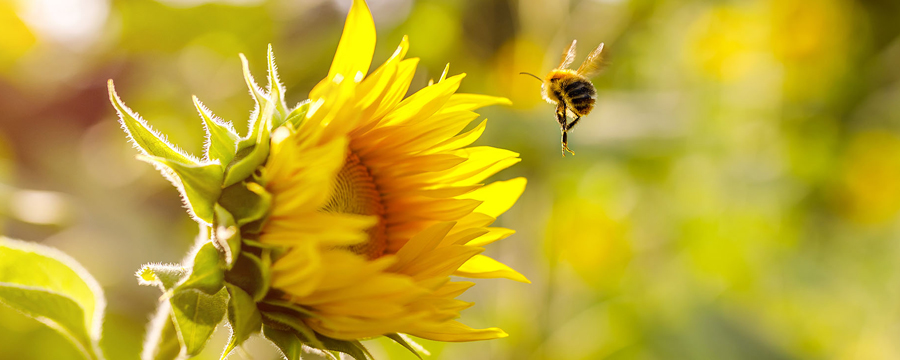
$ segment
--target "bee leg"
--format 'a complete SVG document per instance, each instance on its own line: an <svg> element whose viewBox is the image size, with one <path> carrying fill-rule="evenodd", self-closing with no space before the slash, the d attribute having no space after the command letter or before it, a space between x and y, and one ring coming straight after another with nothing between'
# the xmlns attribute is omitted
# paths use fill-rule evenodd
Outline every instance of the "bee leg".
<svg viewBox="0 0 900 360"><path fill-rule="evenodd" d="M556 113L557 119L560 125L560 129L562 134L562 148L561 152L563 157L565 157L566 151L572 152L567 148L567 129L568 127L567 122L566 111L566 107L564 102L560 102L557 107Z"/></svg>
<svg viewBox="0 0 900 360"><path fill-rule="evenodd" d="M567 151L573 155L576 155L573 151L568 148L567 143L567 132L574 127L577 122L579 121L580 117L581 116L577 116L572 122L564 126L563 131L562 141L563 149L563 156L565 156L565 151Z"/></svg>
<svg viewBox="0 0 900 360"><path fill-rule="evenodd" d="M570 130L577 124L580 119L580 116L578 116L570 123L567 124L565 128L566 131Z"/></svg>
<svg viewBox="0 0 900 360"><path fill-rule="evenodd" d="M573 151L568 148L567 143L567 130L564 129L562 135L562 141L563 157L565 157L565 153L566 151L572 154L572 155L576 155Z"/></svg>

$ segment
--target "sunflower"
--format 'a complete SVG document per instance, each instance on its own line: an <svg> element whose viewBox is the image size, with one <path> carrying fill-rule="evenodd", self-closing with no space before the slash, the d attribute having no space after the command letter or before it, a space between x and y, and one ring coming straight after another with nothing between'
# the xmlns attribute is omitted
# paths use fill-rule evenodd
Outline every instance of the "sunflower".
<svg viewBox="0 0 900 360"><path fill-rule="evenodd" d="M485 146L469 147L484 132L486 121L465 130L479 116L472 111L483 106L510 103L506 99L482 95L456 93L464 74L447 77L448 67L437 81L406 98L418 59L403 59L409 46L406 37L386 63L368 73L375 44L374 22L364 0L353 3L329 74L310 91L309 99L292 109L287 109L270 46L268 55L268 91L257 86L243 57L244 76L257 107L251 116L248 133L240 137L229 123L214 116L195 96L194 101L208 135L202 159L185 153L122 103L110 79L108 92L126 133L140 153L139 158L156 166L179 190L190 215L200 224L197 247L182 265L146 264L137 274L141 284L159 286L164 295L145 342L145 354L159 358L199 354L226 314L232 334L222 358L252 335L261 332L290 359L298 359L304 350L318 349L334 359L339 351L360 359L371 358L359 340L383 335L416 352L407 334L439 341L471 341L505 337L499 328L475 329L454 320L472 304L456 299L474 283L451 280L451 276L475 278L505 278L528 283L525 277L500 262L480 254L488 244L512 235L512 230L490 226L499 215L511 207L525 189L524 177L482 185L483 180L521 160L515 152Z"/></svg>
<svg viewBox="0 0 900 360"><path fill-rule="evenodd" d="M311 312L301 320L317 333L336 339L355 340L399 332L437 341L467 341L493 339L508 336L498 328L474 329L457 321L460 311L474 304L455 299L474 284L468 281L451 281L451 276L474 278L505 278L528 283L524 276L501 263L481 254L483 246L511 235L513 230L489 226L523 193L525 178L481 184L486 178L520 161L515 152L491 147L468 147L485 131L485 120L471 130L463 131L478 115L472 111L483 106L510 103L504 98L456 93L464 74L447 77L447 68L438 81L405 98L417 64L417 59L403 59L409 46L406 37L386 62L368 74L375 45L375 27L365 1L354 1L329 74L311 90L305 118L287 122L272 132L269 157L259 173L260 182L272 196L272 205L257 238L260 243L285 249L272 265L271 286L287 301Z"/></svg>

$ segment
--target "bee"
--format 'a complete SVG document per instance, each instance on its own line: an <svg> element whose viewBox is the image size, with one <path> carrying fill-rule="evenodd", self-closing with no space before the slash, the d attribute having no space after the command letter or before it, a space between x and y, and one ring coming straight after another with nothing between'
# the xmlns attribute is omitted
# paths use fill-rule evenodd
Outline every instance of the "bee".
<svg viewBox="0 0 900 360"><path fill-rule="evenodd" d="M573 151L567 147L567 134L579 121L581 117L589 114L592 110L596 101L596 90L589 78L593 77L599 71L602 58L601 54L604 47L603 42L592 51L577 70L568 69L569 65L574 61L576 44L574 39L562 56L560 65L554 69L543 79L533 74L525 72L519 73L534 77L542 82L542 97L547 101L557 105L556 116L561 128L562 136L562 153L564 157L566 151L574 155ZM567 114L574 119L568 123Z"/></svg>

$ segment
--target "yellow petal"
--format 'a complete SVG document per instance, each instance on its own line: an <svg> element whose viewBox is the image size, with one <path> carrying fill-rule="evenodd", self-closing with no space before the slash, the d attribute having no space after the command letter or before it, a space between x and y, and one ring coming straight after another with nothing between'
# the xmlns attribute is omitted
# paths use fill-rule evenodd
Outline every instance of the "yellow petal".
<svg viewBox="0 0 900 360"><path fill-rule="evenodd" d="M401 270L421 255L432 250L440 244L444 237L456 223L454 222L441 222L431 226L423 231L414 236L398 251L396 255L399 259L397 263L389 269L396 272Z"/></svg>
<svg viewBox="0 0 900 360"><path fill-rule="evenodd" d="M312 242L300 244L294 247L273 264L272 271L272 286L280 289L293 296L304 296L309 294L317 287L322 274L320 270L321 262L318 245Z"/></svg>
<svg viewBox="0 0 900 360"><path fill-rule="evenodd" d="M483 146L462 149L456 152L461 156L466 156L469 160L438 177L437 180L454 183L454 185L469 185L478 183L499 171L520 161L517 153L507 150ZM431 174L424 174L429 178L436 178Z"/></svg>
<svg viewBox="0 0 900 360"><path fill-rule="evenodd" d="M486 127L487 120L483 120L478 126L467 132L456 136L433 146L432 151L436 151L455 150L470 145L482 135Z"/></svg>
<svg viewBox="0 0 900 360"><path fill-rule="evenodd" d="M462 199L435 199L422 197L420 198L403 198L387 201L385 201L385 206L394 209L394 213L388 219L388 225L398 224L409 221L422 220L449 221L454 221L461 218L470 213L482 203L476 200Z"/></svg>
<svg viewBox="0 0 900 360"><path fill-rule="evenodd" d="M458 88L464 76L462 75L456 75L436 85L430 86L418 91L403 101L388 115L384 119L382 124L389 125L403 123L414 123L422 121L440 110Z"/></svg>
<svg viewBox="0 0 900 360"><path fill-rule="evenodd" d="M431 324L421 324L417 330L407 332L411 335L426 339L439 341L452 342L486 340L506 337L509 335L499 328L474 329L456 321L448 321L450 322L433 325Z"/></svg>
<svg viewBox="0 0 900 360"><path fill-rule="evenodd" d="M457 282L449 282L444 285L429 296L450 298L454 298L460 295L470 288L476 284L474 282L464 281Z"/></svg>
<svg viewBox="0 0 900 360"><path fill-rule="evenodd" d="M327 77L322 82L348 82L359 83L368 72L374 52L376 40L376 35L374 22L365 0L354 0L346 20L343 32ZM327 94L317 85L315 89L310 92L310 99L317 99Z"/></svg>
<svg viewBox="0 0 900 360"><path fill-rule="evenodd" d="M445 238L443 244L446 245L466 245L471 241L481 236L488 234L490 232L486 229L482 228L469 228L455 233Z"/></svg>
<svg viewBox="0 0 900 360"><path fill-rule="evenodd" d="M470 259L457 270L454 275L463 277L476 278L505 278L526 283L531 282L521 274L507 266L487 256L481 255L476 255Z"/></svg>
<svg viewBox="0 0 900 360"><path fill-rule="evenodd" d="M434 198L445 198L457 196L470 192L481 187L483 185L471 185L467 186L440 186L422 189L410 189L405 195L417 195Z"/></svg>
<svg viewBox="0 0 900 360"><path fill-rule="evenodd" d="M392 81L377 109L372 116L375 119L381 119L391 111L401 100L406 95L415 72L419 59L415 58L411 58L400 61L395 76Z"/></svg>
<svg viewBox="0 0 900 360"><path fill-rule="evenodd" d="M504 98L478 94L471 94L459 93L452 96L442 111L474 110L482 107L499 104L508 105L512 105L512 102L508 99Z"/></svg>
<svg viewBox="0 0 900 360"><path fill-rule="evenodd" d="M492 228L487 228L487 233L472 240L465 244L467 245L474 246L483 246L505 238L515 233L515 231L510 229L494 227Z"/></svg>
<svg viewBox="0 0 900 360"><path fill-rule="evenodd" d="M465 263L470 259L483 251L483 248L478 247L451 245L452 246L439 247L417 259L408 267L400 272L407 274L416 280L421 280L433 277L445 277L451 275Z"/></svg>
<svg viewBox="0 0 900 360"><path fill-rule="evenodd" d="M524 177L520 177L509 180L494 182L479 189L457 197L461 199L471 199L483 201L483 203L474 211L494 217L497 217L512 207L524 191L527 181Z"/></svg>

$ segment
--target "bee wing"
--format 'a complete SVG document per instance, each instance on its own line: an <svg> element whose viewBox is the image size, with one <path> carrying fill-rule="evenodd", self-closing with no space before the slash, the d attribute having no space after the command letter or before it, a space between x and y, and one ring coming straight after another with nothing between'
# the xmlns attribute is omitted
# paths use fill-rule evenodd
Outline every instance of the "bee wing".
<svg viewBox="0 0 900 360"><path fill-rule="evenodd" d="M582 64L577 71L577 73L584 76L589 78L595 75L599 71L602 60L602 51L604 47L604 43L601 43L596 49L591 52Z"/></svg>
<svg viewBox="0 0 900 360"><path fill-rule="evenodd" d="M567 68L574 60L575 55L576 41L578 40L574 40L565 51L562 56L561 62L557 69Z"/></svg>

